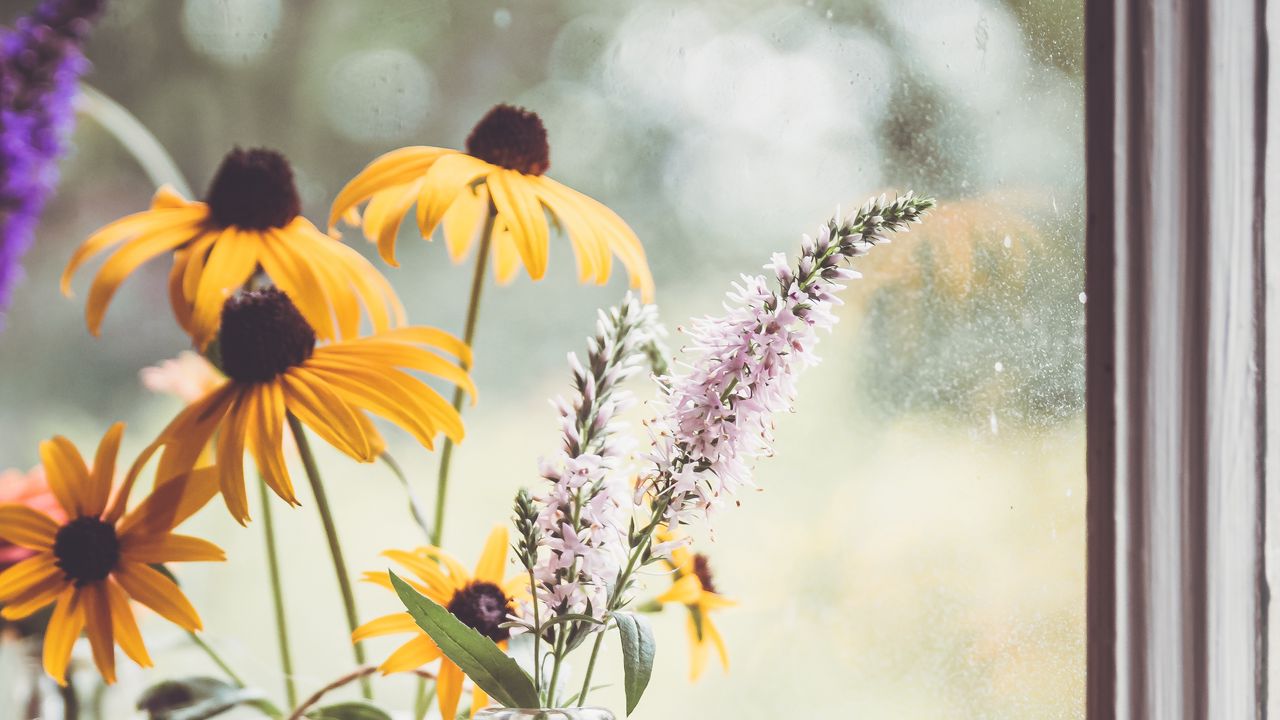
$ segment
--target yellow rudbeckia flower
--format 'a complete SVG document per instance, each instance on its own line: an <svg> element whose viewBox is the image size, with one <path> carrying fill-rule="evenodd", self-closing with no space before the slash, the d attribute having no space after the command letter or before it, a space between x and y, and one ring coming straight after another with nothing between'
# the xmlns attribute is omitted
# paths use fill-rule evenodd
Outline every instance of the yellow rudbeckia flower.
<svg viewBox="0 0 1280 720"><path fill-rule="evenodd" d="M97 336L109 303L123 280L148 260L169 252L175 252L169 279L170 302L178 322L202 350L217 333L221 309L226 299L261 270L290 295L322 340L358 335L362 303L376 331L405 323L403 309L387 280L357 251L320 231L301 214L301 206L290 166L283 156L267 149L242 150L237 148L225 157L210 186L205 202L189 202L167 187L158 190L150 210L125 217L98 230L74 254L61 277L62 292L70 296L72 275L89 259L115 246L121 245L102 266L92 284L85 309L88 329Z"/></svg>
<svg viewBox="0 0 1280 720"><path fill-rule="evenodd" d="M453 262L461 262L477 239L482 241L482 255L491 250L495 275L500 283L510 282L522 264L534 281L544 277L548 261L549 231L547 216L566 233L574 249L580 282L603 284L610 278L612 257L616 255L628 271L631 287L639 289L647 302L653 298L653 282L641 243L624 221L603 204L545 176L550 164L546 130L537 114L507 105L497 105L475 127L466 141L466 152L427 146L400 148L374 160L341 190L334 202L328 222L332 228L342 216L357 222L356 206L368 201L362 220L365 238L377 243L382 259L396 267L395 246L398 229L412 204L417 203L417 223L422 236L430 240L437 226L443 224L446 245Z"/></svg>
<svg viewBox="0 0 1280 720"><path fill-rule="evenodd" d="M159 463L162 475L190 468L217 431L217 455L221 492L232 515L243 524L249 519L242 459L247 448L265 481L286 502L299 504L281 451L288 412L332 445L360 462L374 462L386 444L364 412L377 414L403 427L429 450L437 433L459 442L465 432L458 412L433 388L404 370L430 373L464 389L475 399L475 388L467 372L437 351L470 363L470 348L446 332L424 327L392 329L367 337L317 346L317 335L286 293L273 287L236 294L223 306L218 348L226 380L182 411L158 437L154 446L165 446Z"/></svg>
<svg viewBox="0 0 1280 720"><path fill-rule="evenodd" d="M67 519L61 523L26 505L0 505L0 539L35 551L35 555L0 573L0 615L10 621L30 616L53 602L55 606L45 634L43 661L46 672L60 684L66 685L66 671L74 642L83 630L87 633L96 665L107 683L115 682L115 644L143 668L152 664L129 603L131 598L190 632L202 629L199 617L177 585L152 565L174 562L226 560L222 549L202 539L173 533L172 529L206 504L218 491L214 468L204 468L158 482L156 490L130 513L124 510L141 462L137 463L112 500L114 464L125 425L117 423L101 439L91 470L73 444L63 436L41 443L40 456L51 488Z"/></svg>
<svg viewBox="0 0 1280 720"><path fill-rule="evenodd" d="M456 558L437 547L423 547L413 551L390 550L382 553L418 578L405 580L422 594L448 609L456 618L505 649L510 635L508 628L499 627L515 609L516 599L528 593L528 578L520 574L503 581L508 545L508 532L504 526L498 526L489 535L474 573L469 573ZM377 618L357 628L352 636L353 642L360 642L368 638L402 633L414 635L380 665L380 670L385 674L414 670L439 658L440 666L437 677L438 707L443 718L456 718L465 675L463 671L443 653L406 611ZM488 695L477 686L473 689L471 709L472 715L489 704ZM388 572L365 572L364 579L394 591Z"/></svg>
<svg viewBox="0 0 1280 720"><path fill-rule="evenodd" d="M687 626L691 647L691 681L697 681L705 670L711 646L715 647L723 668L727 671L729 667L729 658L723 638L710 616L711 612L736 605L736 602L717 593L707 557L699 553L693 553L683 544L673 550L666 564L673 570L673 584L668 590L656 598L657 603L684 605L689 612ZM668 542L672 537L666 536L661 539Z"/></svg>

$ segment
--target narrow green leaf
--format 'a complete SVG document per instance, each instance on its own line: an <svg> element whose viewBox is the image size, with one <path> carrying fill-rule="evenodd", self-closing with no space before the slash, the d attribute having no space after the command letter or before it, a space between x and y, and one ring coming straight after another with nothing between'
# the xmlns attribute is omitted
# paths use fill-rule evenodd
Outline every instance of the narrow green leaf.
<svg viewBox="0 0 1280 720"><path fill-rule="evenodd" d="M397 593L418 626L432 638L446 656L460 667L466 675L490 696L508 708L537 708L540 704L532 680L515 661L504 653L490 640L457 619L444 607L424 596L391 572L390 579Z"/></svg>
<svg viewBox="0 0 1280 720"><path fill-rule="evenodd" d="M617 611L612 614L621 636L624 666L624 686L628 716L632 713L639 702L650 680L656 647L650 621L646 616L630 612Z"/></svg>
<svg viewBox="0 0 1280 720"><path fill-rule="evenodd" d="M391 716L387 713L373 705L362 701L340 703L320 708L307 713L305 717L311 720L392 720Z"/></svg>

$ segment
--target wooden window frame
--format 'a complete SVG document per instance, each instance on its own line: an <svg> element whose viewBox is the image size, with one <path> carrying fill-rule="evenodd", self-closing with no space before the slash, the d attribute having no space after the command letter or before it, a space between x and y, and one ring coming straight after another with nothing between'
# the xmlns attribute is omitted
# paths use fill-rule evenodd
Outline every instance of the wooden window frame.
<svg viewBox="0 0 1280 720"><path fill-rule="evenodd" d="M1268 10L1265 0L1085 0L1087 214L1086 244L1087 565L1087 717L1092 720L1119 718L1265 718L1267 714L1268 579L1266 554L1268 485L1279 477L1280 422L1267 423L1267 405L1277 406L1277 388L1267 385L1268 369L1280 378L1280 326L1268 336L1267 317L1280 318L1280 244L1267 249L1265 216L1268 120Z"/></svg>

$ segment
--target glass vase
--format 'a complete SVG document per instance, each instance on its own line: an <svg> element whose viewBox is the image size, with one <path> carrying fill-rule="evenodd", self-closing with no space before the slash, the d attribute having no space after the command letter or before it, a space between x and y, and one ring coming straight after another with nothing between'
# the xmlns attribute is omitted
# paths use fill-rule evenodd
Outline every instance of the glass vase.
<svg viewBox="0 0 1280 720"><path fill-rule="evenodd" d="M535 709L492 707L479 711L472 720L615 720L615 716L608 709L597 707L565 708L549 708Z"/></svg>

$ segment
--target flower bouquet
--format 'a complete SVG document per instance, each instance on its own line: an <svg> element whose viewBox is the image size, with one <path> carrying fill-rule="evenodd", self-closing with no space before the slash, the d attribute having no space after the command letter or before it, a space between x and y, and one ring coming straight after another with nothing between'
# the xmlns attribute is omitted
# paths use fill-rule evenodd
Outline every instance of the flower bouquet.
<svg viewBox="0 0 1280 720"><path fill-rule="evenodd" d="M337 194L325 228L304 218L289 162L271 149L230 150L198 201L171 187L159 187L149 208L107 225L86 239L66 264L62 289L70 295L77 272L99 255L108 255L90 284L85 309L87 329L97 336L114 294L134 271L152 260L169 260L168 297L174 319L192 341L182 359L143 373L148 386L178 393L188 404L136 457L117 462L125 425L112 424L90 457L61 435L40 443L41 476L14 493L0 485L0 616L39 638L43 671L63 687L81 635L104 682L116 681L117 648L140 667L153 664L134 612L139 605L185 630L222 675L161 682L137 700L138 709L156 720L210 718L241 705L274 719L424 717L434 705L442 717L612 717L609 710L588 707L603 670L596 666L604 642L613 637L622 649L626 714L635 710L650 680L657 642L646 614L677 605L686 611L695 680L714 652L727 668L728 651L712 615L736 604L715 587L707 556L694 550L691 535L752 484L753 465L771 453L774 417L791 409L801 372L815 363L820 332L831 329L842 284L859 276L849 262L922 219L934 201L911 194L875 198L804 237L797 257L774 254L761 275L743 275L728 294L722 315L696 319L681 332L677 353L668 348L642 243L625 221L603 204L547 177L550 153L542 120L527 110L498 104L474 126L463 150L424 146L399 149L375 159ZM584 355L569 353L571 394L553 401L561 438L513 500L511 522L494 527L471 569L442 547L453 444L464 441L463 409L479 395L469 372L488 266L500 285L524 271L533 281L545 277L552 237L571 244L580 282L606 285L617 260L632 288L614 307L601 311ZM279 695L252 686L200 638L202 619L182 590L173 565L226 559L219 546L177 529L217 497L240 525L250 524L250 492L257 492L284 684ZM297 507L296 466L300 466L325 533L352 645L353 671L303 697L297 687L273 516L280 502ZM339 528L311 442L317 438L359 462L384 462L399 475L424 545L384 553L393 568L373 567L362 578L396 593L405 611L372 619L359 615ZM418 233L429 241L439 230L453 263L475 258L462 336L410 323L394 289L372 262L342 240L342 226L357 226L392 267L401 224L414 207ZM375 416L441 454L432 515L391 455ZM374 700L373 679L394 672L419 676L416 707L391 709ZM368 663L362 642L383 635L405 635L407 641L376 665ZM99 5L50 1L42 21L83 28L57 12L78 11L87 23ZM0 233L27 233L34 210L0 216ZM651 383L657 398L639 409L629 386ZM357 683L364 699L333 702L331 692ZM645 418L641 434L621 420L629 411ZM642 601L654 576L666 585ZM6 120L31 107L9 105ZM74 690L63 709L74 718Z"/></svg>

